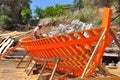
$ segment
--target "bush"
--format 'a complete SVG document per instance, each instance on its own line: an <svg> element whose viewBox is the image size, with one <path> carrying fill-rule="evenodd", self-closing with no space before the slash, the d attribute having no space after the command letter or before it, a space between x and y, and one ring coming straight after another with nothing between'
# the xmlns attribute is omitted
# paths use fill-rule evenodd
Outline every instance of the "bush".
<svg viewBox="0 0 120 80"><path fill-rule="evenodd" d="M92 21L93 21L94 17L96 14L96 10L91 8L91 6L87 6L89 5L86 6L80 10L80 11L76 16L75 14L75 19L78 19L83 22L88 22L88 23Z"/></svg>
<svg viewBox="0 0 120 80"><path fill-rule="evenodd" d="M87 22L87 19L83 13L79 13L81 14L77 14L75 17L75 19L78 19L83 22Z"/></svg>

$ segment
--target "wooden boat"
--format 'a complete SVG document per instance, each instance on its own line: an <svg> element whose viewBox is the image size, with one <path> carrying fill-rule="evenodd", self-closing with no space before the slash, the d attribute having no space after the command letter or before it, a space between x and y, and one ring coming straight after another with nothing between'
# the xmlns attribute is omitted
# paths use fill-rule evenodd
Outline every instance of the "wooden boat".
<svg viewBox="0 0 120 80"><path fill-rule="evenodd" d="M76 76L86 77L90 77L98 66L99 65L103 55L105 48L111 43L112 39L111 35L109 34L110 26L110 18L112 14L112 11L109 9L105 8L104 11L102 26L98 28L82 31L68 34L60 35L52 37L42 39L34 40L33 37L26 37L20 40L21 46L25 48L28 53L33 59L34 60L38 62L45 61L47 61L48 62L46 68L52 69L56 69L54 67L54 65L57 65L57 71L66 72L70 71ZM89 36L84 36L84 34L86 34ZM89 62L89 66L88 64Z"/></svg>
<svg viewBox="0 0 120 80"><path fill-rule="evenodd" d="M82 78L86 78L91 76L100 63L105 49L111 42L113 40L112 37L109 32L110 30L110 20L112 13L111 9L105 8L104 10L102 23L101 27L99 27L87 30L77 32L66 34L64 34L52 37L45 38L34 40L35 39L31 36L27 37L21 39L19 45L23 47L32 58L35 61L39 63L41 62L45 62L43 65L43 69L46 68L53 70L50 80L53 78L55 71L63 72L65 73L70 72L72 75L81 77ZM83 34L87 34L87 36L86 36Z"/></svg>

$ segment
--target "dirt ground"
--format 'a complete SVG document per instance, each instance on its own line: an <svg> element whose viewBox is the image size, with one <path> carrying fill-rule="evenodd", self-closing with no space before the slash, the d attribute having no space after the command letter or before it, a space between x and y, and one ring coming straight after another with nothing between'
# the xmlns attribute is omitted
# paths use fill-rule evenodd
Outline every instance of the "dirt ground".
<svg viewBox="0 0 120 80"><path fill-rule="evenodd" d="M0 80L36 80L38 75L32 75L31 73L28 77L27 75L24 68L18 68L20 69L16 68L16 67L18 63L18 61L14 60L1 60L0 63Z"/></svg>
<svg viewBox="0 0 120 80"><path fill-rule="evenodd" d="M16 68L17 64L18 64L18 60L14 59L10 59L8 60L1 60L0 63L0 80L37 80L38 76L38 74L36 75L30 74L28 77L25 71L25 69L21 68L17 69L19 68ZM111 73L115 75L116 75L120 76L120 69L108 69L110 72Z"/></svg>

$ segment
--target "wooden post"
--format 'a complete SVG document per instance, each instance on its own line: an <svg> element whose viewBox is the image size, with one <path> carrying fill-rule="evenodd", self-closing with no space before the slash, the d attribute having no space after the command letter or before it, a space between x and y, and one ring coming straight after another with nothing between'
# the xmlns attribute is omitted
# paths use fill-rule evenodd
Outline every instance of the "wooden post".
<svg viewBox="0 0 120 80"><path fill-rule="evenodd" d="M24 56L22 58L18 64L16 68L21 68L20 65L23 61L24 57L25 58L27 54L27 51Z"/></svg>
<svg viewBox="0 0 120 80"><path fill-rule="evenodd" d="M116 44L119 48L120 50L120 44L116 38L112 30L110 28L110 34L113 38L114 39Z"/></svg>
<svg viewBox="0 0 120 80"><path fill-rule="evenodd" d="M27 74L27 76L29 76L35 66L37 62L35 62L30 70Z"/></svg>
<svg viewBox="0 0 120 80"><path fill-rule="evenodd" d="M56 63L54 67L53 71L49 80L52 80L54 76L56 70L60 61L60 59L58 59L57 58Z"/></svg>
<svg viewBox="0 0 120 80"><path fill-rule="evenodd" d="M39 79L45 68L48 62L49 61L45 61L42 68L40 72L37 80L39 80Z"/></svg>
<svg viewBox="0 0 120 80"><path fill-rule="evenodd" d="M29 58L29 62L26 64L25 68L28 68L30 64L32 62L32 58L31 57ZM26 69L25 70L26 70Z"/></svg>

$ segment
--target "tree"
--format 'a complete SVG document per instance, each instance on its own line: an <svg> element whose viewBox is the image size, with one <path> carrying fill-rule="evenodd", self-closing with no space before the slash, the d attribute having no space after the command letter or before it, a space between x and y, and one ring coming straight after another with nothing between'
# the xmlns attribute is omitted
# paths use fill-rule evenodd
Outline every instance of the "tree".
<svg viewBox="0 0 120 80"><path fill-rule="evenodd" d="M64 6L62 5L56 4L56 6L55 7L51 6L46 7L43 11L43 16L47 17L51 17L60 16L63 12Z"/></svg>
<svg viewBox="0 0 120 80"><path fill-rule="evenodd" d="M73 0L73 4L79 6L79 10L82 6L83 8L83 0Z"/></svg>
<svg viewBox="0 0 120 80"><path fill-rule="evenodd" d="M60 16L62 13L63 15L63 12L65 5L56 4L56 6L55 6L57 14L55 15ZM66 6L68 6L67 4Z"/></svg>
<svg viewBox="0 0 120 80"><path fill-rule="evenodd" d="M11 19L8 15L7 16L8 12L10 12L10 10L8 6L3 3L5 2L1 2L0 5L0 27L4 29L9 29L10 27L9 23L11 23Z"/></svg>
<svg viewBox="0 0 120 80"><path fill-rule="evenodd" d="M34 17L35 19L37 18L41 19L39 18L44 18L43 11L41 8L37 7L36 8L34 12L35 13Z"/></svg>
<svg viewBox="0 0 120 80"><path fill-rule="evenodd" d="M13 24L21 23L23 20L22 21L22 17L21 13L23 9L30 8L29 6L31 2L31 0L0 0L0 16L4 15L8 17L10 20L11 18L11 23L8 25L11 26L9 25L13 26ZM6 23L7 25L8 20ZM4 20L3 18L2 20Z"/></svg>
<svg viewBox="0 0 120 80"><path fill-rule="evenodd" d="M13 22L18 22L22 21L21 14L22 9L27 8L29 8L29 4L31 3L31 0L2 0L0 1L1 5L3 4L7 6L8 8L9 6L10 11L8 13L10 14L7 14L8 16L12 18ZM7 12L7 11L6 10L6 12ZM13 15L13 13L14 13L14 14Z"/></svg>
<svg viewBox="0 0 120 80"><path fill-rule="evenodd" d="M53 6L48 6L48 8L47 6L43 12L43 15L46 17L50 17L54 16L55 12L55 10Z"/></svg>
<svg viewBox="0 0 120 80"><path fill-rule="evenodd" d="M32 12L30 8L25 8L27 9L23 9L21 13L22 17L26 24L32 17Z"/></svg>

